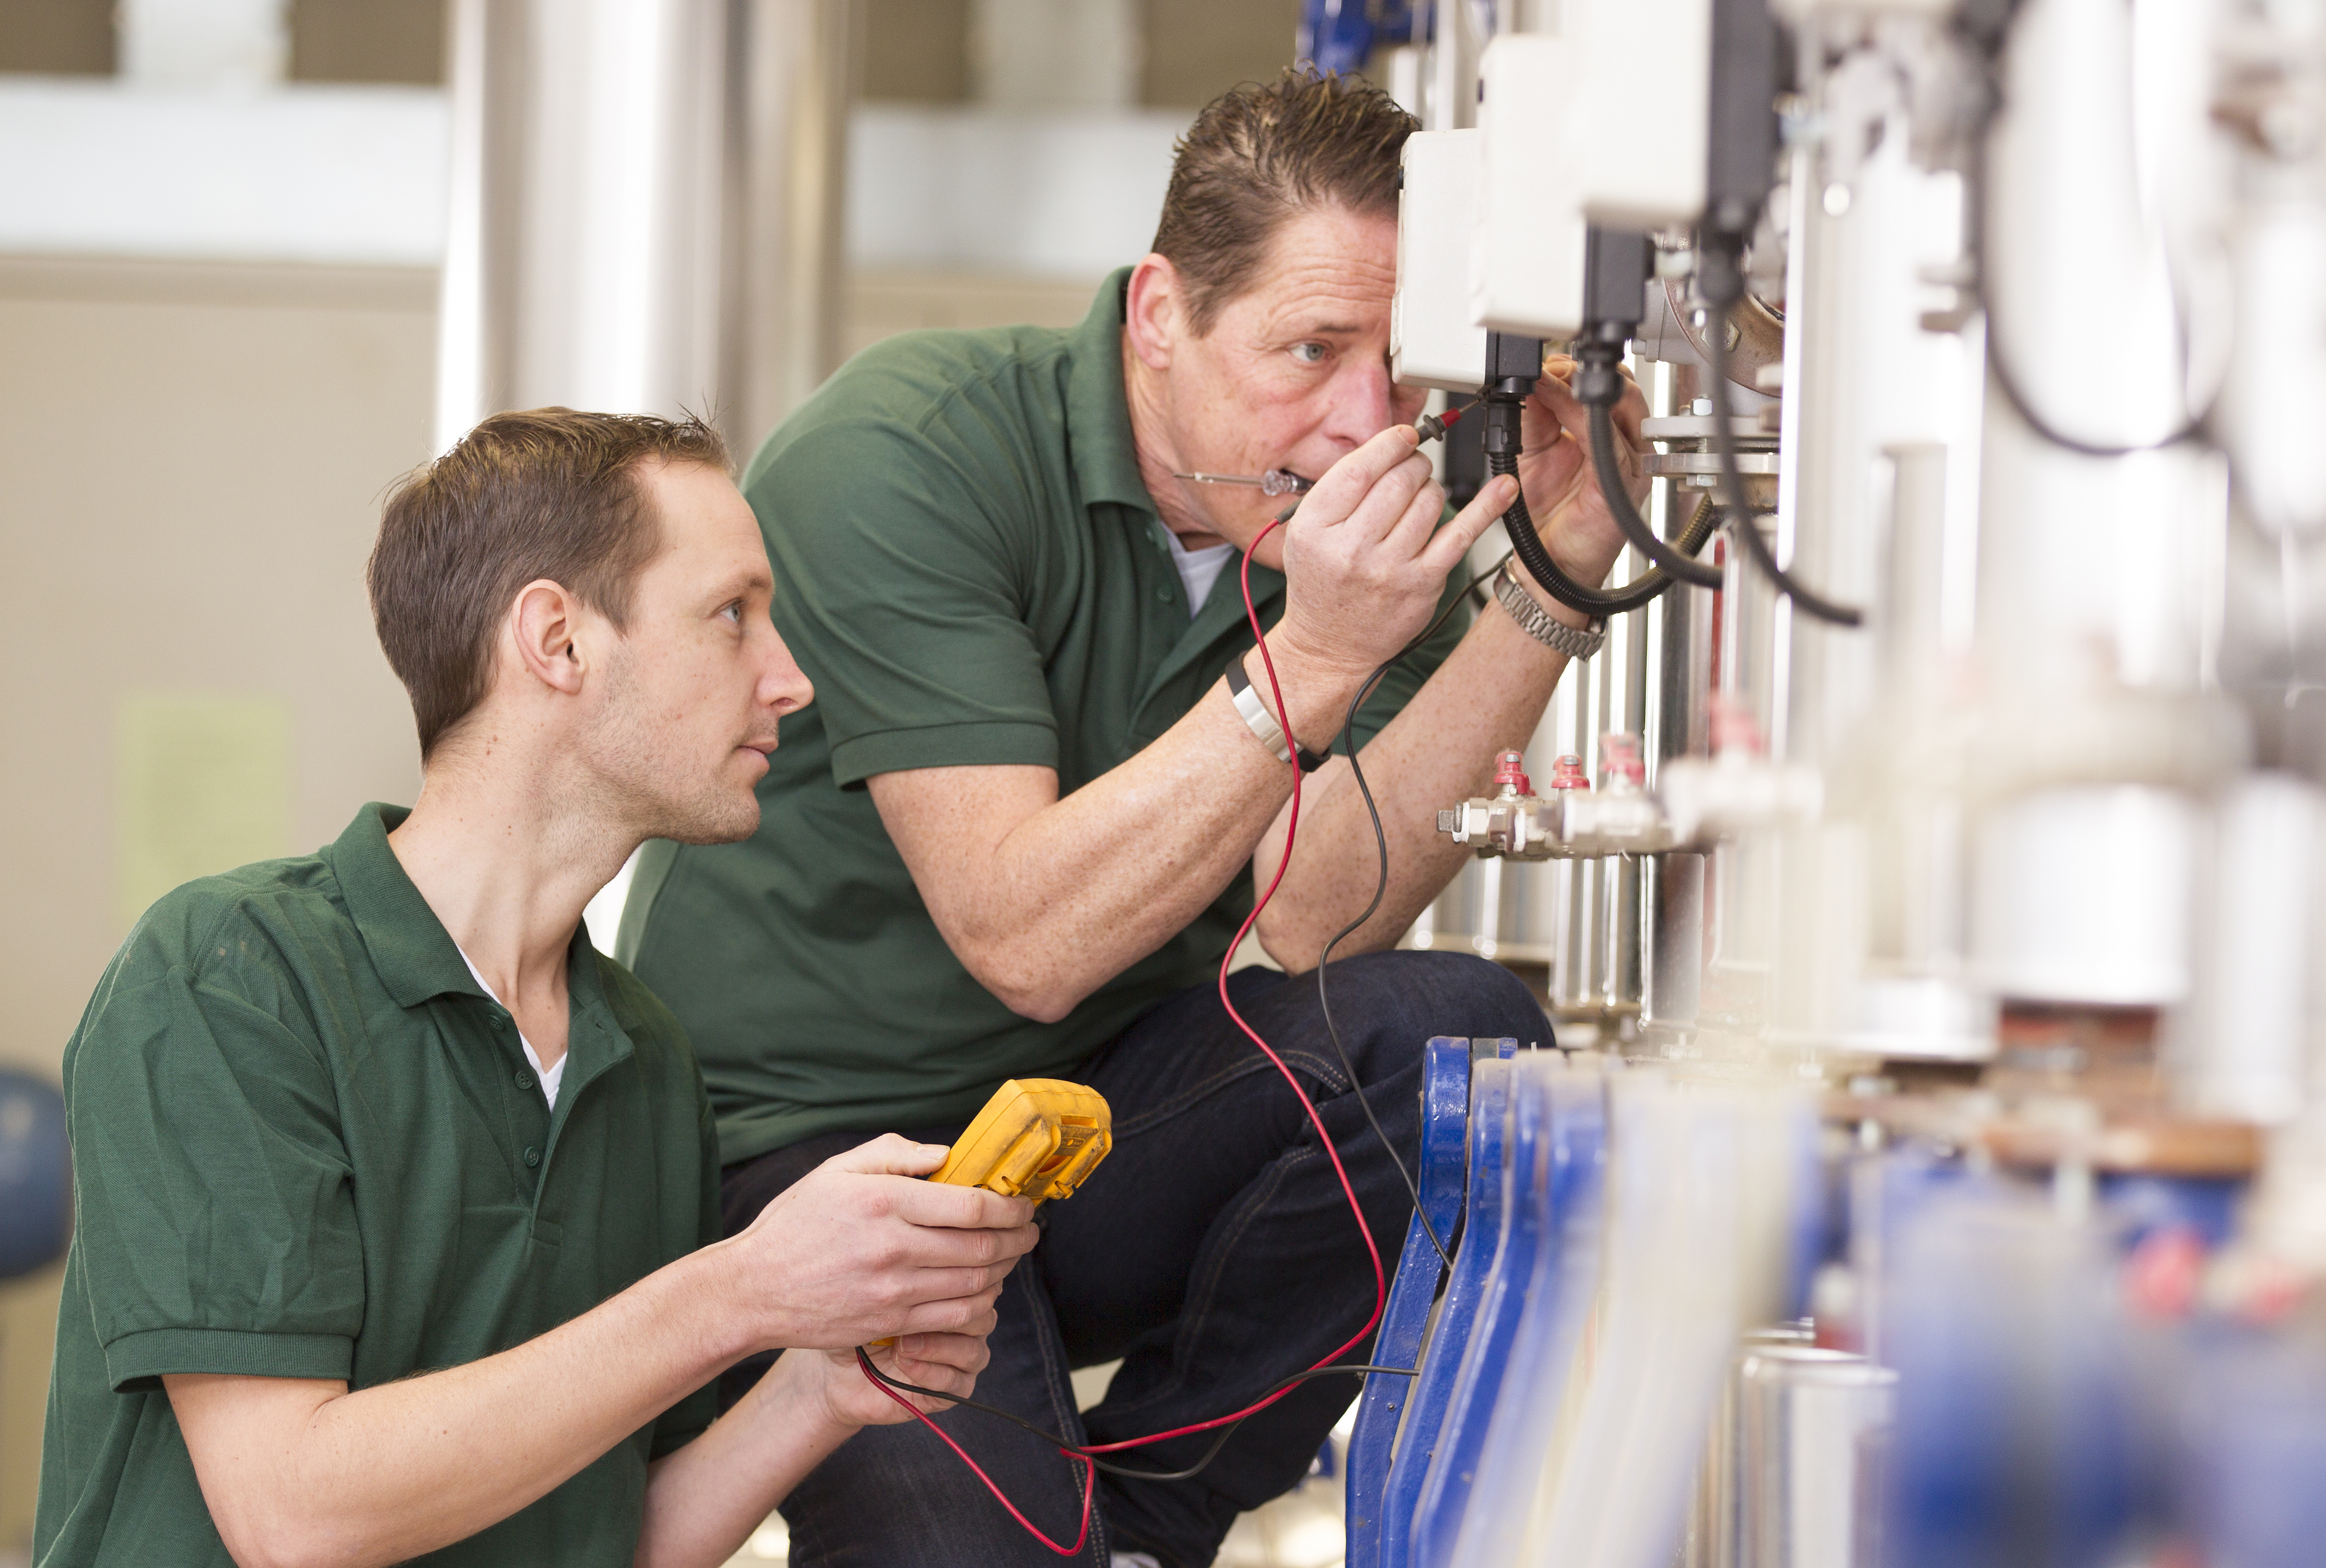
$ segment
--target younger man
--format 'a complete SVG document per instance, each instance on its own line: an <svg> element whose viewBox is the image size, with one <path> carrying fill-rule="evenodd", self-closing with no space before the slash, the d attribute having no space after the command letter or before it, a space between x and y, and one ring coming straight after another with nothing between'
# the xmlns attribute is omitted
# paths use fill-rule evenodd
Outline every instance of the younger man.
<svg viewBox="0 0 2326 1568"><path fill-rule="evenodd" d="M136 1564L721 1563L793 1484L861 1426L906 1415L858 1373L850 1348L901 1334L879 1359L904 1380L966 1393L982 1362L999 1283L1035 1239L1023 1202L920 1182L945 1151L889 1136L829 1159L745 1230L721 1242L712 1127L691 1047L665 1007L588 942L581 911L642 840L722 842L751 834L778 719L813 696L768 617L773 583L757 525L706 426L553 409L494 417L390 497L368 575L380 641L413 699L426 778L414 809L367 805L331 847L184 886L151 909L110 965L65 1056L78 1204L49 1409L34 1551L42 1565ZM789 1347L751 1398L716 1421L706 1385L730 1364L772 1347Z"/></svg>

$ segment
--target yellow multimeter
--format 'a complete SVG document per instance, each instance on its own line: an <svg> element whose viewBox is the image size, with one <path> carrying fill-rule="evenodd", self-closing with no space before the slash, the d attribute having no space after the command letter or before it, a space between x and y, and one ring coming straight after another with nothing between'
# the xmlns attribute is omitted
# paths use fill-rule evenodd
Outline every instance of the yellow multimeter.
<svg viewBox="0 0 2326 1568"><path fill-rule="evenodd" d="M1024 1196L1036 1202L1070 1197L1111 1149L1111 1110L1103 1096L1092 1089L1061 1081L1028 1079L1006 1081L954 1145L945 1163L928 1179L942 1183L983 1187L1007 1196ZM872 1341L874 1348L893 1345L893 1337Z"/></svg>
<svg viewBox="0 0 2326 1568"><path fill-rule="evenodd" d="M1103 1097L1092 1089L1063 1081L1027 1079L1006 1081L953 1146L949 1157L930 1180L945 1183L984 1187L1005 1195L1027 1197L1036 1202L1070 1197L1112 1149L1111 1111Z"/></svg>

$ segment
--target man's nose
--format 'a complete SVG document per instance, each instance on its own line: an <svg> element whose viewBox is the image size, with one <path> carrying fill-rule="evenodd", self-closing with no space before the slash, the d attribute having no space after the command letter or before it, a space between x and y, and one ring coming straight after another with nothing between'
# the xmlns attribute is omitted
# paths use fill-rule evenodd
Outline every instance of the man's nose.
<svg viewBox="0 0 2326 1568"><path fill-rule="evenodd" d="M1347 356L1330 389L1331 404L1323 425L1323 432L1348 450L1362 444L1398 420L1394 402L1394 389L1385 360L1374 357L1354 354Z"/></svg>
<svg viewBox="0 0 2326 1568"><path fill-rule="evenodd" d="M812 683L794 660L781 636L770 628L769 636L772 645L763 669L757 693L760 702L780 714L795 711L812 703L814 694Z"/></svg>

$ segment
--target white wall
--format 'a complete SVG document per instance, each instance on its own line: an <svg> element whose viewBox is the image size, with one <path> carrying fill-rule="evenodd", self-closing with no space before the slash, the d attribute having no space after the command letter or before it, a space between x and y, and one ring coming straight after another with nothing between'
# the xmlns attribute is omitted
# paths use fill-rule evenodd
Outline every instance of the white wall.
<svg viewBox="0 0 2326 1568"><path fill-rule="evenodd" d="M450 118L442 92L423 88L284 85L250 91L145 88L124 81L0 76L0 254L132 256L433 267L443 255ZM851 124L848 241L851 264L866 269L959 269L1047 278L1090 278L1145 254L1186 114L1126 110L1010 111L876 105L858 108Z"/></svg>

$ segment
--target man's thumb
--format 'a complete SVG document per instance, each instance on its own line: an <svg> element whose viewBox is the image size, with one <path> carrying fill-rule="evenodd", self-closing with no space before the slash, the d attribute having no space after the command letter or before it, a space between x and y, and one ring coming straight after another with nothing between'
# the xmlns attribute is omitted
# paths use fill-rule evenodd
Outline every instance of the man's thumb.
<svg viewBox="0 0 2326 1568"><path fill-rule="evenodd" d="M938 1170L950 1152L947 1146L919 1144L891 1132L833 1157L826 1164L833 1169L857 1174L922 1176Z"/></svg>

